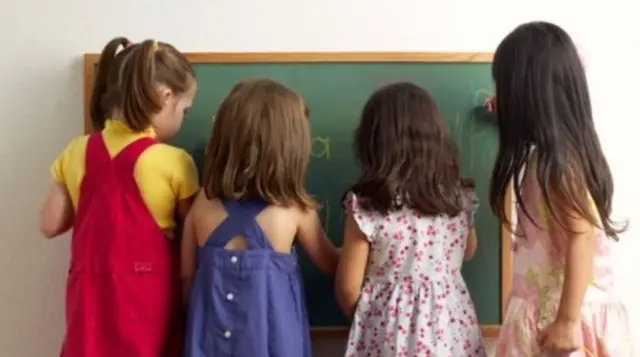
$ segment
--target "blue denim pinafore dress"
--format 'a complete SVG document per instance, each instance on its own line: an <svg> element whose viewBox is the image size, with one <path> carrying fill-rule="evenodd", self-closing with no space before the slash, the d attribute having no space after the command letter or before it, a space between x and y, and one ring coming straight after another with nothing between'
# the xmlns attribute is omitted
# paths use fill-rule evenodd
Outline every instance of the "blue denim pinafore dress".
<svg viewBox="0 0 640 357"><path fill-rule="evenodd" d="M285 254L274 251L255 218L268 204L261 200L222 202L229 216L211 233L205 246L199 248L197 267L189 302L185 342L185 357L311 357L308 319L304 301L300 270L295 253ZM242 235L247 243L247 249L241 251L223 249L234 236Z"/></svg>

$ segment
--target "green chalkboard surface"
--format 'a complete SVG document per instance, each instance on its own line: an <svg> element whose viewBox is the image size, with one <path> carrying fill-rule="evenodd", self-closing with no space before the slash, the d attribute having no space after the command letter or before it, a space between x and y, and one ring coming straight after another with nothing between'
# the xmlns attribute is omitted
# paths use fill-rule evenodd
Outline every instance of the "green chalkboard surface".
<svg viewBox="0 0 640 357"><path fill-rule="evenodd" d="M310 109L313 140L313 153L308 175L308 190L324 205L321 214L328 235L337 245L342 243L342 212L340 199L349 185L353 183L358 173L351 150L352 135L364 103L377 87L396 81L412 81L428 90L436 99L449 127L461 150L463 174L476 178L479 198L488 198L488 183L497 146L496 132L487 119L479 116L478 108L491 90L490 64L472 63L337 63L227 64L194 64L199 87L194 106L185 119L182 129L173 143L192 152L198 163L210 133L212 118L219 104L237 82L250 77L264 77L276 80L297 91L306 101ZM477 231L480 243L475 259L464 267L464 274L482 324L499 324L500 313L500 227L484 200L477 218ZM347 325L347 321L339 311L333 297L333 280L319 273L303 256L303 271L310 321L313 326L336 326Z"/></svg>
<svg viewBox="0 0 640 357"><path fill-rule="evenodd" d="M313 151L307 182L308 189L322 205L321 215L328 235L338 246L342 242L342 214L340 198L358 175L351 148L352 137L362 108L368 98L378 87L397 81L411 81L425 88L434 96L445 119L449 130L459 146L462 162L462 174L475 179L481 206L476 218L479 247L473 260L464 266L463 273L474 301L481 325L499 325L503 292L501 264L501 226L488 207L488 184L497 148L497 132L490 119L480 109L485 99L493 91L489 62L391 62L384 58L380 62L349 59L344 61L326 60L279 61L243 58L239 60L219 61L202 60L205 54L187 55L194 65L199 88L193 107L185 119L182 129L172 143L191 152L200 168L203 154L217 107L237 82L249 78L261 77L276 80L297 91L309 105L313 139ZM332 278L322 275L302 256L303 275L310 320L313 327L346 327L348 323L335 304ZM85 74L85 92L90 94L91 78ZM87 55L87 61L97 61L97 55ZM91 71L92 65L85 65L86 71Z"/></svg>

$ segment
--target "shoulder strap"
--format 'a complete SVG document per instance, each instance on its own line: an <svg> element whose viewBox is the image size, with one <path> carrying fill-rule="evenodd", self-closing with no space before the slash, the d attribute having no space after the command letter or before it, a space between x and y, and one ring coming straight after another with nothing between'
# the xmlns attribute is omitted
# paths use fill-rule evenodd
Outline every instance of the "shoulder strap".
<svg viewBox="0 0 640 357"><path fill-rule="evenodd" d="M255 217L269 204L261 200L260 202L252 200L252 201L241 202L232 200L223 200L222 203L228 215L219 226L211 232L207 241L207 245L218 246L225 246L236 234L242 234L245 238L249 247L253 248L272 249L270 244L266 239L262 230L255 220Z"/></svg>
<svg viewBox="0 0 640 357"><path fill-rule="evenodd" d="M254 200L247 201L242 203L242 207L247 217L253 219L261 213L269 204L265 201L261 199L252 199Z"/></svg>
<svg viewBox="0 0 640 357"><path fill-rule="evenodd" d="M267 249L271 250L273 249L271 244L266 237L262 229L255 219L268 205L268 203L261 199L253 199L243 202L237 203L242 213L237 221L243 229L242 233L247 241L248 245L254 248Z"/></svg>
<svg viewBox="0 0 640 357"><path fill-rule="evenodd" d="M80 194L74 222L75 225L79 224L84 221L87 209L92 201L96 189L102 186L107 173L111 168L111 158L105 144L101 133L97 132L88 136L85 153L85 173L80 185Z"/></svg>
<svg viewBox="0 0 640 357"><path fill-rule="evenodd" d="M241 216L245 219L249 220L253 219L263 211L269 204L263 200L257 200L252 200L243 201L227 200L222 200L221 202L227 212L228 216Z"/></svg>
<svg viewBox="0 0 640 357"><path fill-rule="evenodd" d="M151 146L157 143L155 139L147 137L136 140L128 145L117 154L113 159L113 160L116 165L117 169L122 171L124 173L132 175L137 161L141 154Z"/></svg>
<svg viewBox="0 0 640 357"><path fill-rule="evenodd" d="M101 175L111 162L110 156L106 146L101 131L90 135L88 138L85 155L85 176L94 175Z"/></svg>

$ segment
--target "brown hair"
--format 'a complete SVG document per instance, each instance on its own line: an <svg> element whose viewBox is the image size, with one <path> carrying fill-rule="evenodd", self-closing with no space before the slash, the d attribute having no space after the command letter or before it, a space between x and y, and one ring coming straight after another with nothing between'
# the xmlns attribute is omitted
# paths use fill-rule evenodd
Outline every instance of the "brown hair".
<svg viewBox="0 0 640 357"><path fill-rule="evenodd" d="M357 195L363 208L385 214L406 205L425 215L435 215L443 213L456 216L462 210L461 187L473 187L473 180L461 180L459 173L457 146L449 137L438 110L437 104L428 92L412 83L402 82L382 87L373 94L364 106L359 125L355 133L354 146L355 155L360 166L361 174L357 182L349 189Z"/></svg>
<svg viewBox="0 0 640 357"><path fill-rule="evenodd" d="M105 121L111 116L114 109L121 110L125 121L132 130L139 131L145 130L150 124L150 117L162 109L163 103L157 88L158 84L166 85L176 96L188 91L195 78L194 72L189 62L179 51L169 44L150 40L135 44L131 44L125 37L117 37L108 42L100 56L94 85L90 101L90 113L94 130L100 130L104 128ZM125 49L117 52L121 46Z"/></svg>
<svg viewBox="0 0 640 357"><path fill-rule="evenodd" d="M270 203L285 206L295 206L304 210L318 207L306 190L304 184L311 151L310 129L307 106L300 96L280 83L266 79L255 79L238 83L219 107L205 156L203 184L205 194L208 199L214 198L239 200L255 198L261 198Z"/></svg>

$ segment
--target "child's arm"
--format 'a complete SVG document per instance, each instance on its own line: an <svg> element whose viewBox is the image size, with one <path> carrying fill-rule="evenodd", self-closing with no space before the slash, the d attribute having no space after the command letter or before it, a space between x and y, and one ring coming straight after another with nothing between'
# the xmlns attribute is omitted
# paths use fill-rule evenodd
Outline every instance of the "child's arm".
<svg viewBox="0 0 640 357"><path fill-rule="evenodd" d="M464 261L468 261L472 259L477 249L477 240L476 231L475 227L472 227L467 237L467 243L464 254Z"/></svg>
<svg viewBox="0 0 640 357"><path fill-rule="evenodd" d="M322 227L317 211L313 210L309 210L303 213L298 226L297 235L298 241L316 267L325 273L331 275L335 274L336 269L339 256L338 251L334 245L328 239Z"/></svg>
<svg viewBox="0 0 640 357"><path fill-rule="evenodd" d="M188 214L193 203L195 198L195 194L191 196L184 199L179 200L177 206L177 211L179 219L183 222L185 222Z"/></svg>
<svg viewBox="0 0 640 357"><path fill-rule="evenodd" d="M467 216L468 229L469 231L467 238L466 246L463 259L464 261L468 261L472 259L477 249L477 238L475 226L475 215L479 207L479 202L476 194L474 190L475 188L475 183L473 179L465 178L461 180L461 186L463 190L464 200L463 198L464 206L464 210Z"/></svg>
<svg viewBox="0 0 640 357"><path fill-rule="evenodd" d="M341 251L341 255L337 273L335 285L337 302L345 315L352 316L355 310L360 294L364 279L370 246L364 234L359 228L354 218L351 214L347 214L345 218L344 227L344 242Z"/></svg>
<svg viewBox="0 0 640 357"><path fill-rule="evenodd" d="M195 274L196 268L197 247L197 243L194 226L193 216L194 214L192 209L186 216L184 221L183 232L181 243L181 275L183 298L185 305L188 301L191 289L192 280Z"/></svg>
<svg viewBox="0 0 640 357"><path fill-rule="evenodd" d="M562 215L567 228L566 235L555 237L557 239L568 239L568 247L565 257L565 272L562 293L555 321L540 331L537 338L538 342L543 349L566 352L578 350L583 345L580 337L581 331L581 308L586 291L592 279L593 265L595 254L596 237L593 226L588 220L571 210L563 210L558 209L554 210Z"/></svg>
<svg viewBox="0 0 640 357"><path fill-rule="evenodd" d="M44 203L41 208L39 218L39 225L41 234L47 238L54 238L66 232L73 226L74 220L74 210L72 202L65 185L62 183L54 181L50 187Z"/></svg>
<svg viewBox="0 0 640 357"><path fill-rule="evenodd" d="M562 293L556 319L560 321L576 322L580 320L582 302L588 286L592 282L593 262L595 255L595 237L594 228L586 219L582 218L576 213L568 214L567 225L571 232L577 233L568 233L569 244L565 259L565 276Z"/></svg>
<svg viewBox="0 0 640 357"><path fill-rule="evenodd" d="M494 114L497 108L496 96L492 96L487 98L486 98L484 103L484 107L486 111L486 112Z"/></svg>
<svg viewBox="0 0 640 357"><path fill-rule="evenodd" d="M84 153L86 145L86 139L82 136L71 141L59 156L55 159L50 168L50 172L53 179L44 202L41 207L39 214L39 226L41 234L47 238L54 238L68 231L73 226L75 211L71 197L67 187L66 175L71 171L70 177L74 176L73 168L79 154L82 153L82 160L84 160Z"/></svg>
<svg viewBox="0 0 640 357"><path fill-rule="evenodd" d="M184 223L193 203L199 188L198 179L198 172L192 157L186 152L181 150L177 162L175 176L174 175L172 185L178 201L177 202L176 210L179 218Z"/></svg>

